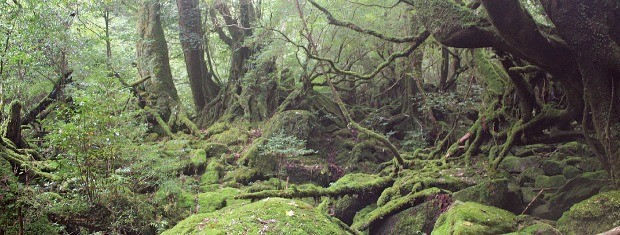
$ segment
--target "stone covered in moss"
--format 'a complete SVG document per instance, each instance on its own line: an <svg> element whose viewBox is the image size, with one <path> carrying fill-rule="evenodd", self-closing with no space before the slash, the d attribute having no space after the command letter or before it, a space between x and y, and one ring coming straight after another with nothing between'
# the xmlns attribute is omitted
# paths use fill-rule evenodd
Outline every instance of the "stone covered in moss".
<svg viewBox="0 0 620 235"><path fill-rule="evenodd" d="M198 213L207 213L215 211L224 208L224 207L242 203L242 202L246 202L249 200L244 200L234 199L234 195L235 196L241 193L239 189L226 187L227 188L222 188L212 192L201 193L197 195L198 204L199 206Z"/></svg>
<svg viewBox="0 0 620 235"><path fill-rule="evenodd" d="M595 234L607 231L613 228L620 226L620 191L609 191L611 192L602 193L576 204L559 219L557 224L560 231L564 234L570 235L575 234Z"/></svg>
<svg viewBox="0 0 620 235"><path fill-rule="evenodd" d="M511 232L514 230L516 216L510 212L494 207L484 205L473 202L464 202L456 201L450 209L439 217L431 234L442 235L483 235L487 234L491 235L500 234Z"/></svg>
<svg viewBox="0 0 620 235"><path fill-rule="evenodd" d="M514 203L522 201L520 195L510 190L508 186L509 183L509 179L499 179L497 180L492 180L486 181L454 193L453 198L460 201L466 202L468 201L475 202L508 210L514 212L520 211L523 209L520 203Z"/></svg>
<svg viewBox="0 0 620 235"><path fill-rule="evenodd" d="M430 234L437 219L441 213L441 203L437 200L431 200L433 201L428 201L414 207L405 210L387 218L379 223L377 226L371 227L370 232L372 234Z"/></svg>
<svg viewBox="0 0 620 235"><path fill-rule="evenodd" d="M538 188L559 188L563 186L567 182L566 178L562 175L548 176L544 175L540 175L535 178L535 187Z"/></svg>
<svg viewBox="0 0 620 235"><path fill-rule="evenodd" d="M229 152L229 150L227 146L223 144L217 143L206 143L203 148L206 154L206 158L220 157L221 155Z"/></svg>
<svg viewBox="0 0 620 235"><path fill-rule="evenodd" d="M610 183L604 180L595 180L582 177L578 177L571 180L562 187L559 190L549 197L548 202L549 207L548 208L550 213L548 215L544 215L543 218L555 220L559 218L562 214L575 204L592 196L597 194L604 187Z"/></svg>
<svg viewBox="0 0 620 235"><path fill-rule="evenodd" d="M507 171L511 173L520 173L530 168L537 168L541 165L538 158L533 156L529 157L523 157L507 156L500 164L501 167Z"/></svg>
<svg viewBox="0 0 620 235"><path fill-rule="evenodd" d="M283 112L274 115L268 122L264 130L264 136L268 138L276 135L282 133L285 135L289 135L294 136L301 140L309 140L311 136L316 134L317 129L319 126L317 119L313 114L308 111L304 110L291 110Z"/></svg>
<svg viewBox="0 0 620 235"><path fill-rule="evenodd" d="M174 227L161 234L165 235L188 234L328 234L333 235L350 233L332 218L324 214L319 212L307 203L300 201L288 199L274 198L269 198L252 203L228 207L212 213L206 213L193 215L180 222Z"/></svg>

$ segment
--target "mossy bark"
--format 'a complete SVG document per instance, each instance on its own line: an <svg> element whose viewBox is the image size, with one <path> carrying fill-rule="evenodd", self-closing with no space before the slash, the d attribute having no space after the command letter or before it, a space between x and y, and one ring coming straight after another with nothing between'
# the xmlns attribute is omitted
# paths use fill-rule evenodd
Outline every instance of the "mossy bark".
<svg viewBox="0 0 620 235"><path fill-rule="evenodd" d="M141 1L138 13L137 29L139 38L137 45L138 70L141 77L150 79L145 83L145 88L148 95L146 99L146 105L155 110L165 122L169 119L173 108L177 105L179 99L172 76L169 61L168 48L161 22L160 2L156 0L154 1L146 1Z"/></svg>

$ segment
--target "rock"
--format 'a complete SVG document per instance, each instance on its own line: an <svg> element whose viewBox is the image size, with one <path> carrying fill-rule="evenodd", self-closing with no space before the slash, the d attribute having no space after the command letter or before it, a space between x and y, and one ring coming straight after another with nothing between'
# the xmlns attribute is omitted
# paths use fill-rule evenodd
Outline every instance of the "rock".
<svg viewBox="0 0 620 235"><path fill-rule="evenodd" d="M368 206L371 203L375 201L379 197L374 193L367 193L369 194L351 195L346 195L342 197L335 199L330 199L330 200L327 206L330 214L339 219L345 223L351 225L355 216L356 216L357 212Z"/></svg>
<svg viewBox="0 0 620 235"><path fill-rule="evenodd" d="M556 161L551 160L547 160L543 162L542 161L541 167L546 175L549 176L553 176L562 174L562 167L563 167L561 163Z"/></svg>
<svg viewBox="0 0 620 235"><path fill-rule="evenodd" d="M319 212L305 202L291 199L272 198L268 198L253 203L230 206L218 211L210 213L195 214L180 222L172 228L163 232L162 235L168 235L185 234L189 235L196 234L327 234L331 235L348 234L352 234L342 224L335 221L336 219Z"/></svg>
<svg viewBox="0 0 620 235"><path fill-rule="evenodd" d="M436 200L428 201L414 207L405 210L387 218L371 228L370 230L370 234L381 235L386 235L393 234L397 235L402 234L430 234L432 231L435 223L441 212L440 202Z"/></svg>
<svg viewBox="0 0 620 235"><path fill-rule="evenodd" d="M487 235L503 234L514 231L515 227L515 215L507 211L494 207L484 205L473 202L462 202L456 201L448 211L442 214L438 219L431 234L442 235Z"/></svg>
<svg viewBox="0 0 620 235"><path fill-rule="evenodd" d="M197 208L198 213L207 213L215 211L224 208L224 207L242 203L242 202L246 202L249 200L237 200L233 198L240 193L240 189L230 188L226 188L218 189L212 192L201 193L197 195L198 209Z"/></svg>
<svg viewBox="0 0 620 235"><path fill-rule="evenodd" d="M576 167L568 165L569 166L564 167L562 171L562 175L563 175L568 179L572 179L578 176L582 173L581 170L580 170Z"/></svg>
<svg viewBox="0 0 620 235"><path fill-rule="evenodd" d="M206 153L206 157L208 158L219 157L223 154L230 152L230 151L226 145L218 143L206 143L203 148Z"/></svg>
<svg viewBox="0 0 620 235"><path fill-rule="evenodd" d="M582 177L578 177L569 181L556 192L549 197L547 201L549 206L549 214L542 218L556 220L573 205L590 197L599 193L600 189L609 184L609 181L601 180L594 180Z"/></svg>
<svg viewBox="0 0 620 235"><path fill-rule="evenodd" d="M501 163L501 167L503 168L507 171L511 173L520 173L525 171L528 169L533 168L537 168L540 166L540 162L538 158L533 156L527 157L523 157L507 156Z"/></svg>
<svg viewBox="0 0 620 235"><path fill-rule="evenodd" d="M582 174L582 177L594 180L602 180L609 179L609 175L607 171L601 170L600 171L590 172L586 172Z"/></svg>
<svg viewBox="0 0 620 235"><path fill-rule="evenodd" d="M582 161L576 166L579 168L583 171L586 172L593 172L603 170L603 167L599 160L596 158L591 157L589 158L583 158Z"/></svg>
<svg viewBox="0 0 620 235"><path fill-rule="evenodd" d="M540 175L535 178L535 188L543 189L544 188L559 188L563 186L567 181L565 177L562 175L548 176L544 175Z"/></svg>
<svg viewBox="0 0 620 235"><path fill-rule="evenodd" d="M538 168L528 168L520 174L517 177L519 184L524 185L532 185L535 183L536 177L540 175L544 175L544 171L542 169Z"/></svg>
<svg viewBox="0 0 620 235"><path fill-rule="evenodd" d="M620 191L611 191L596 195L588 199L578 203L571 207L569 211L565 212L562 217L558 220L557 225L559 229L562 233L567 235L578 234L595 234L605 232L614 228L620 226Z"/></svg>
<svg viewBox="0 0 620 235"><path fill-rule="evenodd" d="M555 221L537 220L533 216L526 215L522 215L517 217L518 225L519 229L515 232L506 234L503 235L562 235L559 230L554 227Z"/></svg>
<svg viewBox="0 0 620 235"><path fill-rule="evenodd" d="M523 210L523 206L517 202L521 202L521 195L510 190L508 186L510 180L506 179L486 181L465 189L464 189L453 194L453 199L465 202L475 202L508 210L514 213L519 213Z"/></svg>
<svg viewBox="0 0 620 235"><path fill-rule="evenodd" d="M320 125L317 120L317 119L311 112L304 110L291 110L282 112L275 115L269 120L265 126L264 133L265 138L269 138L281 133L285 135L289 135L294 136L301 140L307 140L309 145L313 145L314 144L310 137L316 135Z"/></svg>

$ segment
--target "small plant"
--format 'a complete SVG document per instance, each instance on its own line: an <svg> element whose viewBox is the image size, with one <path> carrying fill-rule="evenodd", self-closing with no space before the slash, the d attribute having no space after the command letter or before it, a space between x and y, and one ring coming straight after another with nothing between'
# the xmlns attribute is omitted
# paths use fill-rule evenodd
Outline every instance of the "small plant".
<svg viewBox="0 0 620 235"><path fill-rule="evenodd" d="M288 135L282 134L284 133L279 133L268 139L266 144L262 150L262 155L270 156L274 156L277 162L276 169L276 176L279 180L283 172L283 167L286 163L287 158L301 156L313 153L316 153L316 150L306 149L306 141L298 139L296 136Z"/></svg>

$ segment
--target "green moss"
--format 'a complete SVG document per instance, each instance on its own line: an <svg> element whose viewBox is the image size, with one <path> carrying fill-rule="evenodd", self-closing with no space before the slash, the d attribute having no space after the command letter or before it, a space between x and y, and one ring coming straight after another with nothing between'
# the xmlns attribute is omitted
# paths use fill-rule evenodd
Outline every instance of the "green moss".
<svg viewBox="0 0 620 235"><path fill-rule="evenodd" d="M233 181L245 185L255 181L255 180L259 179L259 176L258 171L252 168L246 167L240 167L230 171L226 172L226 174L223 178L223 182L228 182Z"/></svg>
<svg viewBox="0 0 620 235"><path fill-rule="evenodd" d="M545 188L559 188L563 186L567 182L566 178L562 175L550 176L542 175L538 175L535 179L535 187L540 189Z"/></svg>
<svg viewBox="0 0 620 235"><path fill-rule="evenodd" d="M220 133L212 135L209 140L218 143L228 146L232 146L247 143L249 139L248 133L249 129L249 123L245 122L240 122L232 124L227 130Z"/></svg>
<svg viewBox="0 0 620 235"><path fill-rule="evenodd" d="M456 201L450 209L439 217L436 223L432 234L443 235L483 235L487 234L492 235L497 234L501 234L514 231L515 220L516 216L510 212L497 208L472 202L464 202Z"/></svg>
<svg viewBox="0 0 620 235"><path fill-rule="evenodd" d="M205 166L207 161L206 157L206 153L204 150L200 149L197 149L190 152L190 161L194 166L199 167L203 167Z"/></svg>
<svg viewBox="0 0 620 235"><path fill-rule="evenodd" d="M609 179L609 175L607 171L601 170L600 171L590 172L586 172L582 174L582 177L594 180L602 180Z"/></svg>
<svg viewBox="0 0 620 235"><path fill-rule="evenodd" d="M206 154L207 159L208 158L219 157L223 154L227 153L230 151L226 145L218 143L206 143L203 148Z"/></svg>
<svg viewBox="0 0 620 235"><path fill-rule="evenodd" d="M197 198L199 206L198 213L207 213L215 211L223 208L227 206L239 204L244 202L248 202L248 200L242 200L234 199L234 197L240 193L240 189L231 188L227 187L227 188L218 189L217 191L202 193L198 194Z"/></svg>
<svg viewBox="0 0 620 235"><path fill-rule="evenodd" d="M551 160L547 160L543 162L542 161L541 167L547 176L552 176L562 174L563 166L561 162Z"/></svg>
<svg viewBox="0 0 620 235"><path fill-rule="evenodd" d="M509 180L507 179L499 179L497 180L486 181L473 186L454 193L453 195L453 199L465 202L469 201L497 207L502 207L506 204L512 204L513 202L507 202L507 195L509 192L508 186Z"/></svg>
<svg viewBox="0 0 620 235"><path fill-rule="evenodd" d="M209 127L208 127L206 131L208 135L214 135L222 133L227 130L229 129L228 123L224 122L217 122L215 123Z"/></svg>
<svg viewBox="0 0 620 235"><path fill-rule="evenodd" d="M620 191L609 191L611 192L602 193L576 204L568 211L564 213L562 217L558 221L558 229L564 234L570 235L575 234L595 234L607 231L620 225Z"/></svg>
<svg viewBox="0 0 620 235"><path fill-rule="evenodd" d="M573 166L567 165L569 166L564 167L562 171L562 175L563 175L568 179L572 179L578 176L582 173L579 169Z"/></svg>
<svg viewBox="0 0 620 235"><path fill-rule="evenodd" d="M341 224L336 222L333 218L317 211L310 205L301 201L277 198L269 198L252 203L228 207L216 212L193 215L177 224L176 226L162 233L163 235L190 234L351 234Z"/></svg>

